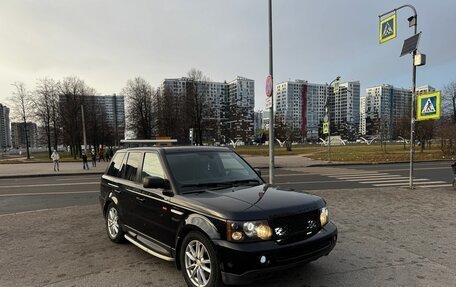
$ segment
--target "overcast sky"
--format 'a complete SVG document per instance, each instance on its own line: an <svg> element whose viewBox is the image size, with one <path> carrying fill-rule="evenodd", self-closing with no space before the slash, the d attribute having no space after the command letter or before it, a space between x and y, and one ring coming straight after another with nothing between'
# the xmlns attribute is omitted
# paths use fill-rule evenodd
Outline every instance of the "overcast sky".
<svg viewBox="0 0 456 287"><path fill-rule="evenodd" d="M214 81L232 80L238 75L254 79L256 87L256 108L264 108L264 83L269 70L268 61L268 27L267 0L147 0L143 1L49 0L0 0L0 103L5 102L12 92L12 82L23 81L30 90L34 88L36 79L48 76L58 80L66 76L78 76L101 94L119 94L129 78L142 76L155 87L164 79L184 76L192 68L200 69ZM343 81L360 80L362 96L367 87L387 83L400 87L411 87L411 56L399 57L403 41L414 33L408 26L407 18L413 14L409 8L398 11L398 38L381 45L378 42L378 15L406 3L401 1L345 0L273 0L274 68L274 83L292 79L303 79L315 83L331 82L339 74ZM427 66L417 68L418 85L429 84L439 89L456 78L456 0L408 0L418 11L418 30L423 32L418 50L427 55Z"/></svg>

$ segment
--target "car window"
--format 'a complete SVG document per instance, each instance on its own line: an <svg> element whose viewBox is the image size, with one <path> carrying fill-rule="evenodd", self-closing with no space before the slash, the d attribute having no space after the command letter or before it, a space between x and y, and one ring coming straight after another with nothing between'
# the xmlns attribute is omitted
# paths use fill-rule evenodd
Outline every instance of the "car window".
<svg viewBox="0 0 456 287"><path fill-rule="evenodd" d="M181 153L177 153L167 154L166 157L172 174L177 183L181 185L198 184L221 182L227 182L243 180L256 179L260 180L254 170L250 167L236 154L232 152L183 152Z"/></svg>
<svg viewBox="0 0 456 287"><path fill-rule="evenodd" d="M232 154L228 153L220 153L220 158L223 166L227 175L232 178L235 178L239 176L243 177L245 176L249 176L250 172L250 170L245 168L241 163L240 161L235 158Z"/></svg>
<svg viewBox="0 0 456 287"><path fill-rule="evenodd" d="M141 157L142 152L131 152L128 154L128 158L126 164L124 165L125 171L123 178L124 178L131 181L136 181L137 179L136 174L137 176L137 171L139 166L139 162Z"/></svg>
<svg viewBox="0 0 456 287"><path fill-rule="evenodd" d="M126 152L117 152L114 156L107 171L107 175L113 176L115 177L119 177L120 174L119 173L122 163L125 153Z"/></svg>
<svg viewBox="0 0 456 287"><path fill-rule="evenodd" d="M141 177L143 178L149 176L154 176L162 178L165 178L165 174L157 153L152 153L148 152L150 153L145 153L144 158Z"/></svg>

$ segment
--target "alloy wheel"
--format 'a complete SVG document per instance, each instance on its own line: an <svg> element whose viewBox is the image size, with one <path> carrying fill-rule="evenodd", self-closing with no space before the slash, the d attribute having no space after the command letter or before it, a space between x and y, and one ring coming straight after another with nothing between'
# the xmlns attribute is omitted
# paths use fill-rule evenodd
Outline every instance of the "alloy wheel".
<svg viewBox="0 0 456 287"><path fill-rule="evenodd" d="M110 238L115 238L118 234L119 231L118 214L117 210L114 208L110 208L107 218L107 224L109 235L112 237Z"/></svg>
<svg viewBox="0 0 456 287"><path fill-rule="evenodd" d="M185 266L186 272L189 278L194 285L199 287L203 287L207 285L210 279L211 273L211 259L209 254L206 248L203 243L197 240L193 240L187 244L185 251Z"/></svg>

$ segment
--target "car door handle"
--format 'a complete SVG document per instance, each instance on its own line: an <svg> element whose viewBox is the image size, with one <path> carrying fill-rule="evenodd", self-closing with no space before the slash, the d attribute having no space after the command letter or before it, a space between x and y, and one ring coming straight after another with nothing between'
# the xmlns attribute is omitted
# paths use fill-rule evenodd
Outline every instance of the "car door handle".
<svg viewBox="0 0 456 287"><path fill-rule="evenodd" d="M136 197L137 200L142 202L145 201L145 198L140 197Z"/></svg>

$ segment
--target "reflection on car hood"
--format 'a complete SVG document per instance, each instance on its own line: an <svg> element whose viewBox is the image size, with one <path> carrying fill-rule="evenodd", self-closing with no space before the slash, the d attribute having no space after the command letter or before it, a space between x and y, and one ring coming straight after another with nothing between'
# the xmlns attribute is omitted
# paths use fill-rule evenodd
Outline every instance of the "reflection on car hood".
<svg viewBox="0 0 456 287"><path fill-rule="evenodd" d="M267 219L271 217L281 216L305 212L323 207L325 203L320 197L278 187L270 186L262 184L254 187L236 187L213 191L209 190L203 193L192 194L184 195L187 199L193 201L194 208L197 206L202 209L215 215L222 216L228 219L244 220Z"/></svg>

